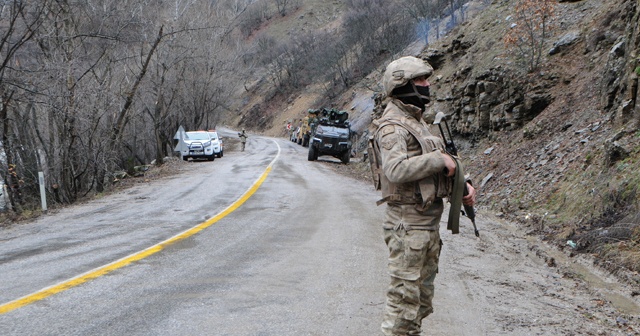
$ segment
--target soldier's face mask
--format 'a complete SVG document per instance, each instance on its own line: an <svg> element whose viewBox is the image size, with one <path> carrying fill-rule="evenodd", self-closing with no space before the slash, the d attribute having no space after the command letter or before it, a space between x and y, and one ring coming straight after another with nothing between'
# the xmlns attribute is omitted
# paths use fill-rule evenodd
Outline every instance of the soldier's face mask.
<svg viewBox="0 0 640 336"><path fill-rule="evenodd" d="M414 84L412 80L410 82L403 86L393 90L392 95L401 101L406 104L414 105L424 111L425 107L430 101L429 94L430 96L429 86L419 86Z"/></svg>
<svg viewBox="0 0 640 336"><path fill-rule="evenodd" d="M429 102L430 101L429 96L430 98L430 90L429 86L417 86L416 84L416 89L419 95L421 95L421 99L426 100L425 104Z"/></svg>

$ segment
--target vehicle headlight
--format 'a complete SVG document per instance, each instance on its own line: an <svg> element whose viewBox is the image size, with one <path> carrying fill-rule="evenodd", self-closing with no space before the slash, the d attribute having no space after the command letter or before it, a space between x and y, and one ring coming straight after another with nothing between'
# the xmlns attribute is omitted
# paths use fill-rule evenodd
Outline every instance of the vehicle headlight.
<svg viewBox="0 0 640 336"><path fill-rule="evenodd" d="M211 146L211 141L208 141L204 143L203 146L206 147Z"/></svg>

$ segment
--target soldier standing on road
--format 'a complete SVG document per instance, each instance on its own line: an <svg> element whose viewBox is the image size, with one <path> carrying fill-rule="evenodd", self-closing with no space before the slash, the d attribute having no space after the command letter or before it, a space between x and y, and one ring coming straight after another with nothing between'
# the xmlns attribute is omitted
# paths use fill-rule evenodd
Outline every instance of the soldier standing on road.
<svg viewBox="0 0 640 336"><path fill-rule="evenodd" d="M242 129L242 132L237 134L239 136L241 143L241 151L244 151L245 149L246 141L248 137L246 134L244 129Z"/></svg>
<svg viewBox="0 0 640 336"><path fill-rule="evenodd" d="M454 159L444 151L444 142L439 137L431 135L422 115L429 100L429 83L426 79L433 73L433 68L423 60L413 57L402 57L390 63L383 75L382 84L386 94L386 107L381 118L374 122L378 127L374 137L380 152L382 170L380 177L383 198L378 204L386 202L387 206L383 223L384 238L389 250L388 268L391 279L386 296L386 306L381 329L385 335L420 335L422 320L433 312L432 301L434 293L434 281L437 271L442 243L439 232L439 224L444 209L443 198L451 195L456 167ZM469 194L461 202L472 206L475 201L475 190L468 184Z"/></svg>

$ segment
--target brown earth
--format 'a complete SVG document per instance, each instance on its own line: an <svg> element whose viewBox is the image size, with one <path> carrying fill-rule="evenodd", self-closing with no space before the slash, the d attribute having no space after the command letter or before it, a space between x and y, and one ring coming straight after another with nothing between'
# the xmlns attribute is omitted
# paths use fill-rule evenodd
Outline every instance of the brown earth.
<svg viewBox="0 0 640 336"><path fill-rule="evenodd" d="M435 50L443 54L443 63L432 76L432 93L438 102L434 106L450 112L455 111L448 105L454 88L490 69L502 69L524 85L516 89L551 97L551 103L518 128L494 130L464 136L454 135L468 172L479 188L479 208L520 223L522 231L539 236L563 249L569 240L576 244L575 253L587 253L599 256L594 261L612 272L621 274L623 269L631 272L626 279L640 288L640 227L638 216L640 173L636 170L640 155L637 127L622 122L617 116L617 110L604 108L603 100L607 90L605 77L610 69L610 50L627 29L625 12L628 8L615 1L584 0L556 3L556 28L546 42L549 47L570 31L577 31L580 38L554 55L545 54L540 70L528 74L518 71L502 40L512 21L514 1L494 1L475 16L416 55L426 57ZM382 67L332 101L333 105L348 112L360 139L366 139L366 131L373 107L372 94L379 89L377 82L384 68ZM283 126L287 120L303 117L307 108L319 108L315 105L322 98L319 89L305 88L277 108L285 112L276 115L274 124L264 132L272 136L287 136ZM354 158L349 167L335 166L341 173L367 180L367 167ZM630 154L626 159L611 163L607 149L613 138ZM455 40L465 46L464 50L450 48ZM460 69L470 69L467 77L461 76Z"/></svg>

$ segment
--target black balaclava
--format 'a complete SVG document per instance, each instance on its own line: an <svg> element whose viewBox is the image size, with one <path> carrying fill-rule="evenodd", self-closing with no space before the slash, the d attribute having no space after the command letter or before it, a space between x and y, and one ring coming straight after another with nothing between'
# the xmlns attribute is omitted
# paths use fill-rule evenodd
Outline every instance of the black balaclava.
<svg viewBox="0 0 640 336"><path fill-rule="evenodd" d="M405 104L410 104L415 106L419 108L423 111L425 110L425 105L430 102L429 96L430 94L428 86L416 86L413 81L409 81L408 83L401 87L395 88L390 95L402 101Z"/></svg>

